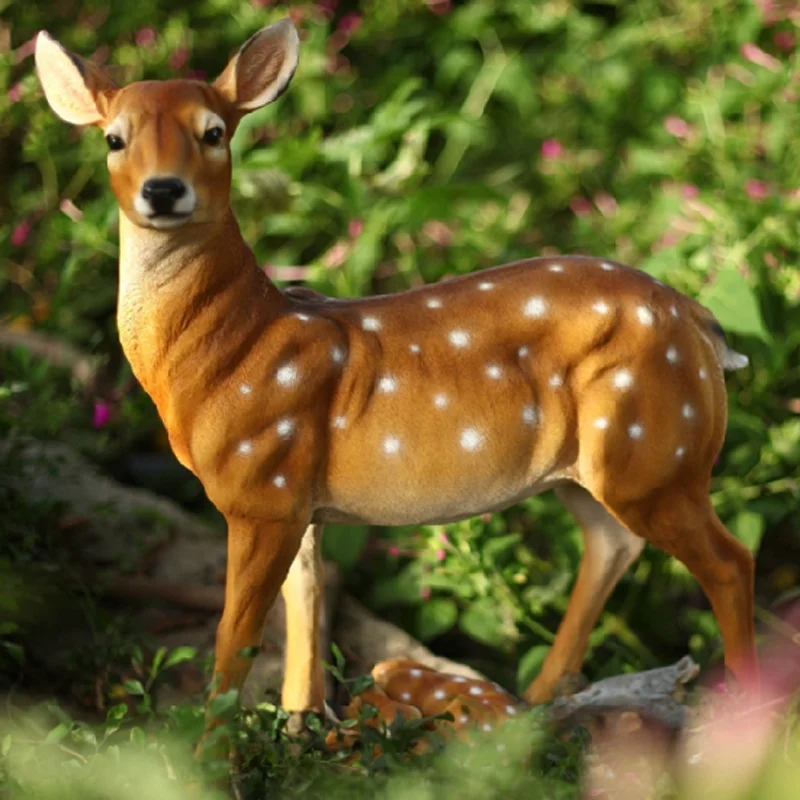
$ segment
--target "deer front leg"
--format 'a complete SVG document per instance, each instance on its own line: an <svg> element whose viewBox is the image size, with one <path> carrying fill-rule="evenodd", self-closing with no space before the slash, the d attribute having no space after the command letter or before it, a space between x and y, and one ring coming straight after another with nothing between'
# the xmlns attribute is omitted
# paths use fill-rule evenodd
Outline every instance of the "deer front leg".
<svg viewBox="0 0 800 800"><path fill-rule="evenodd" d="M324 582L321 548L322 525L311 525L305 530L300 547L281 590L284 598L286 611L286 643L284 681L282 695L282 705L285 710L297 712L308 711L323 712L325 699L324 679L321 660L320 621Z"/></svg>
<svg viewBox="0 0 800 800"><path fill-rule="evenodd" d="M217 631L213 695L233 688L240 689L250 669L251 658L240 655L241 651L260 644L267 613L273 604L300 547L307 522L263 522L256 520L228 519L228 553L224 609Z"/></svg>

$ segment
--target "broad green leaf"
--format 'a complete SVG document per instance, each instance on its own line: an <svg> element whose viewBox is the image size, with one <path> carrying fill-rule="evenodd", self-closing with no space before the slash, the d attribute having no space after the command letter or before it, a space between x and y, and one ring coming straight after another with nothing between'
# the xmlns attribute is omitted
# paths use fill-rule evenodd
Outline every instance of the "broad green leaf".
<svg viewBox="0 0 800 800"><path fill-rule="evenodd" d="M123 686L128 693L132 695L145 695L145 690L141 682L136 679L129 679L124 681Z"/></svg>
<svg viewBox="0 0 800 800"><path fill-rule="evenodd" d="M330 525L326 527L322 543L323 555L326 559L334 562L344 569L353 567L358 561L369 538L369 531L366 526L348 525Z"/></svg>
<svg viewBox="0 0 800 800"><path fill-rule="evenodd" d="M764 531L764 520L761 515L751 511L741 511L733 519L730 524L731 529L735 536L753 552L757 551Z"/></svg>
<svg viewBox="0 0 800 800"><path fill-rule="evenodd" d="M456 622L458 617L458 609L454 600L447 598L432 598L421 605L417 611L416 630L418 636L423 642L432 639L450 630Z"/></svg>
<svg viewBox="0 0 800 800"><path fill-rule="evenodd" d="M493 647L497 647L505 643L505 637L502 632L499 623L496 605L488 598L481 598L469 606L461 616L459 623L462 630L476 640Z"/></svg>
<svg viewBox="0 0 800 800"><path fill-rule="evenodd" d="M535 645L525 653L525 655L519 660L517 668L517 688L520 693L524 692L539 672L550 649L549 645Z"/></svg>
<svg viewBox="0 0 800 800"><path fill-rule="evenodd" d="M704 286L698 294L698 300L714 314L724 330L737 334L754 336L766 341L770 341L770 333L766 330L755 293L743 275L733 267L726 267L719 272L714 281Z"/></svg>
<svg viewBox="0 0 800 800"><path fill-rule="evenodd" d="M238 700L238 692L235 688L216 695L211 701L209 705L209 713L213 716L221 716L230 710L236 707Z"/></svg>
<svg viewBox="0 0 800 800"><path fill-rule="evenodd" d="M164 667L165 669L195 658L196 654L196 649L188 646L182 646L171 651L164 662Z"/></svg>

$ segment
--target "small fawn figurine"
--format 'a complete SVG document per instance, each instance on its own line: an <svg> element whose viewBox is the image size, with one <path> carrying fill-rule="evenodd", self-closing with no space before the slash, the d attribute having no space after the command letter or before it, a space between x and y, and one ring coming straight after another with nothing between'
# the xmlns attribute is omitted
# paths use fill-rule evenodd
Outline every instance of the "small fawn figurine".
<svg viewBox="0 0 800 800"><path fill-rule="evenodd" d="M532 704L549 701L560 678L580 670L592 628L615 585L648 541L682 561L703 586L723 635L726 665L741 680L755 680L753 557L721 524L709 499L709 477L727 428L723 370L743 367L748 359L730 350L718 323L704 307L639 271L601 258L567 256L535 258L389 296L344 301L277 288L259 267L230 210L231 139L242 116L275 100L286 88L298 63L299 38L289 20L262 29L243 45L213 85L195 80L144 81L118 88L101 69L64 49L44 31L36 41L36 66L49 105L67 123L100 126L106 135L111 186L120 207L119 336L134 373L156 404L177 459L195 474L229 525L225 605L215 642L218 691L241 686L251 663L240 651L261 642L265 616L280 589L285 597L288 627L282 704L291 711L323 710L324 696L318 625L321 593L320 526L328 521L381 525L439 524L498 510L553 488L584 531L585 552L569 605L543 668L523 696Z"/></svg>

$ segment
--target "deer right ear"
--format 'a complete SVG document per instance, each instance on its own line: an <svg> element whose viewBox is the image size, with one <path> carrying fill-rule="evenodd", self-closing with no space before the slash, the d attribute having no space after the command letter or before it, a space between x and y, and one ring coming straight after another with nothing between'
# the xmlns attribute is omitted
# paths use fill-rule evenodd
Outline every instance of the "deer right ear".
<svg viewBox="0 0 800 800"><path fill-rule="evenodd" d="M45 31L41 31L36 38L35 56L36 70L47 100L54 112L65 121L77 125L97 124L103 120L111 98L118 88L101 69L66 50Z"/></svg>
<svg viewBox="0 0 800 800"><path fill-rule="evenodd" d="M255 110L275 100L286 88L293 75L299 61L299 37L290 19L284 19L259 31L247 41L229 63L213 85L241 114Z"/></svg>

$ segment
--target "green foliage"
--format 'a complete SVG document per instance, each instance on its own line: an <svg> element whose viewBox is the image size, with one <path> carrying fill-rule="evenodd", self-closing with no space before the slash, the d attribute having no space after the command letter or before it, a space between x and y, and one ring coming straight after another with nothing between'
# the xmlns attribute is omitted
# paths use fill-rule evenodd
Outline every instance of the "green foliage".
<svg viewBox="0 0 800 800"><path fill-rule="evenodd" d="M235 136L233 200L243 231L260 261L280 284L299 278L320 291L346 296L394 291L527 256L585 251L630 263L696 297L715 313L752 366L729 376L729 432L712 487L714 505L731 530L754 551L767 551L757 589L764 605L800 584L800 534L797 515L800 465L800 187L798 49L786 43L797 30L784 6L769 15L749 0L612 3L512 0L347 0L329 20L326 4L212 0L107 4L93 0L69 0L53 6L12 1L2 4L11 46L0 50L0 301L6 326L49 333L78 346L103 365L112 383L93 397L63 373L19 350L0 353L0 434L62 437L104 461L136 450L167 449L160 423L119 351L115 327L117 209L108 189L101 132L70 130L47 109L33 72L30 39L43 26L72 49L111 63L123 81L221 71L229 55L255 30L290 10L304 33L302 60L291 89L279 102L248 117ZM522 689L539 669L566 603L582 549L574 522L549 498L535 498L504 514L447 526L379 532L368 542L366 529L335 525L324 547L370 604L424 639L452 647L512 689ZM704 662L719 654L716 626L684 567L649 550L619 587L592 636L587 671L594 676L658 665L690 646ZM20 603L19 567L47 550L48 507L25 509L1 481L15 469L10 458L0 463L0 514L5 534L0 554L0 612ZM0 674L16 675L25 656L23 620L0 627ZM112 643L88 661L129 657L132 645L106 619L97 638ZM101 754L93 773L101 784L122 750L95 731ZM127 680L144 717L153 720L147 670ZM145 724L129 730L126 752L159 753ZM432 793L416 776L392 785L397 796ZM63 719L59 744L85 734ZM275 769L288 750L281 745L263 757ZM107 424L93 411L97 401L111 406ZM264 726L280 729L277 712L264 711ZM170 796L154 784L140 796ZM2 754L16 753L16 742L5 737ZM459 774L455 790L469 794Z"/></svg>

